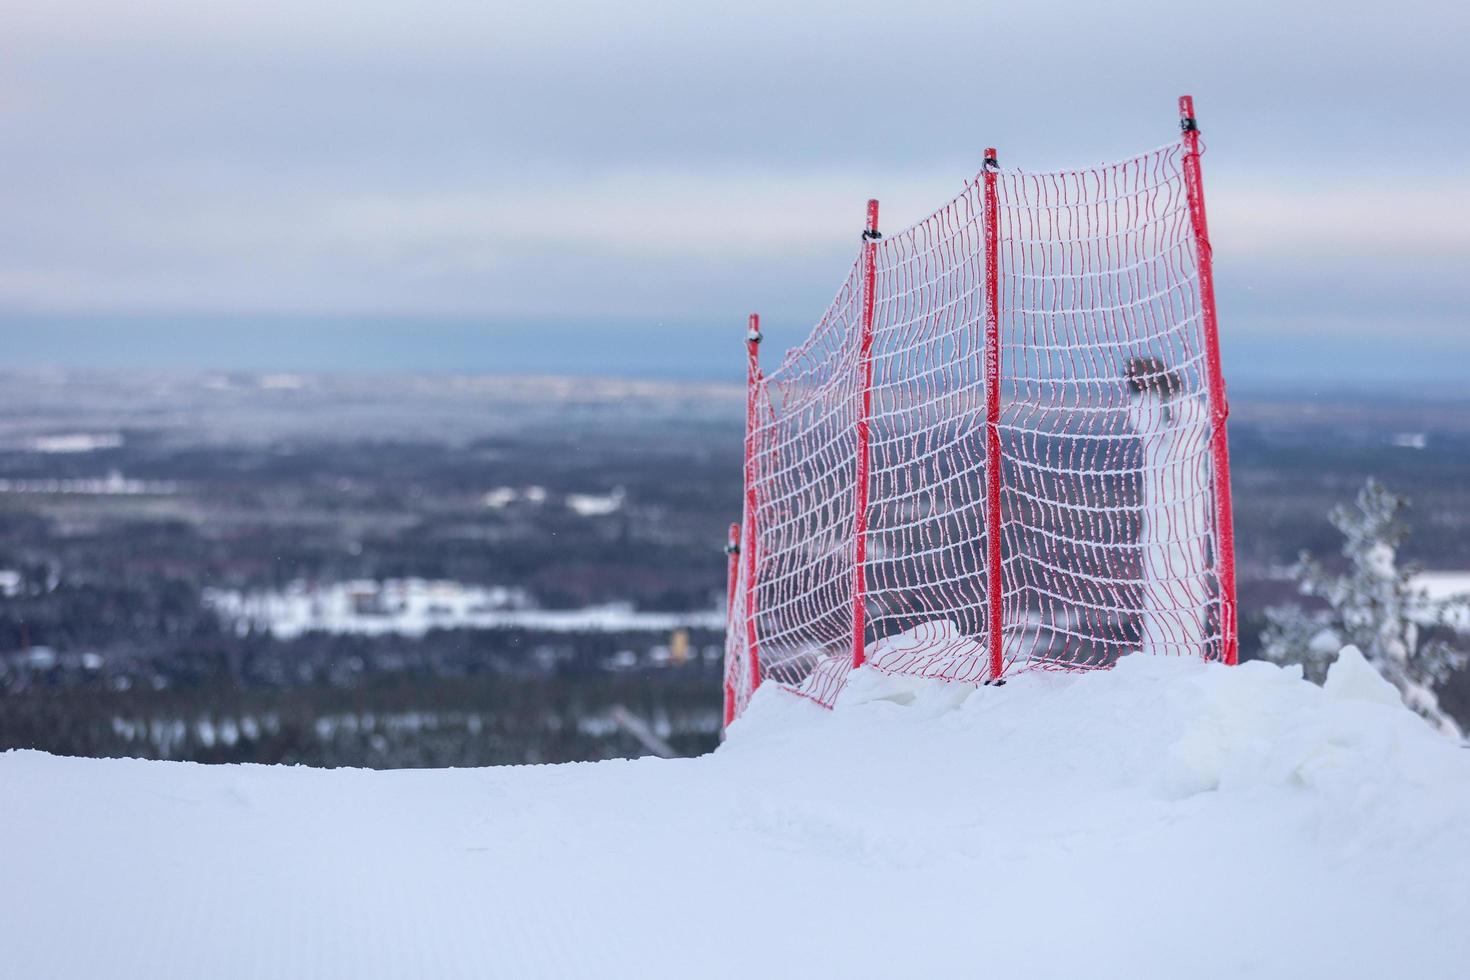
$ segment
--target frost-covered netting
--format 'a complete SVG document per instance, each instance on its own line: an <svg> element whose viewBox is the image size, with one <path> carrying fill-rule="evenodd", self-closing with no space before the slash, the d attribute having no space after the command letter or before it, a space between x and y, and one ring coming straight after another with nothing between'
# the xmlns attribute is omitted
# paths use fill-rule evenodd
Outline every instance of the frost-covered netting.
<svg viewBox="0 0 1470 980"><path fill-rule="evenodd" d="M1080 171L1039 174L1004 171L994 174L995 227L987 228L985 174L930 217L872 246L871 364L863 361L865 261L861 256L810 339L765 378L753 372L746 544L756 548L749 615L731 629L732 672L757 649L763 676L830 705L853 661L860 420L869 423L862 598L864 659L885 671L973 682L990 677L988 533L994 519L1001 538L1002 669L1101 667L1132 651L1217 658L1221 652L1210 412L1196 245L1180 147L1167 147L1124 162ZM1000 514L987 508L987 241L992 234L997 253Z"/></svg>
<svg viewBox="0 0 1470 980"><path fill-rule="evenodd" d="M738 551L732 557L732 572L730 579L724 665L724 707L726 723L742 712L755 686L751 671L752 661L750 642L751 636L748 626L750 619L747 614L747 563ZM738 535L732 543L738 549L741 545Z"/></svg>
<svg viewBox="0 0 1470 980"><path fill-rule="evenodd" d="M1002 421L1005 657L1008 663L1084 666L1107 664L1129 651L1215 657L1220 649L1212 563L1213 507L1209 410L1194 236L1179 147L1171 146L1125 162L1083 171L1047 174L1003 173L998 178L999 303L1005 412Z"/></svg>
<svg viewBox="0 0 1470 980"><path fill-rule="evenodd" d="M747 548L754 544L756 555L754 618L745 625L749 641L759 646L762 677L799 689L828 704L849 668L853 619L855 520L856 429L862 402L861 337L862 271L857 263L807 342L789 353L777 370L757 380L754 419L748 438L750 461L747 478L754 491L754 511L747 504Z"/></svg>
<svg viewBox="0 0 1470 980"><path fill-rule="evenodd" d="M874 666L896 672L977 681L988 676L985 491L985 243L981 183L974 180L950 203L916 225L879 241L875 249L873 375L866 580L867 640L890 639L871 650Z"/></svg>

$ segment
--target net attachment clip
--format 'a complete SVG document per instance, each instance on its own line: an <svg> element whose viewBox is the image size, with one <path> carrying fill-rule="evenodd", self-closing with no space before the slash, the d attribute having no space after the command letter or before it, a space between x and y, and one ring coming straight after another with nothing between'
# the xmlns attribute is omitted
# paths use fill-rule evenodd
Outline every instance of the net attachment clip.
<svg viewBox="0 0 1470 980"><path fill-rule="evenodd" d="M738 543L727 543L724 547L725 554L730 555L735 555L739 554L741 550Z"/></svg>
<svg viewBox="0 0 1470 980"><path fill-rule="evenodd" d="M998 157L992 152L988 152L984 157L982 166L984 171L989 172L999 172Z"/></svg>
<svg viewBox="0 0 1470 980"><path fill-rule="evenodd" d="M1185 116L1180 119L1180 127L1182 132L1198 132L1198 126L1195 117L1191 116Z"/></svg>
<svg viewBox="0 0 1470 980"><path fill-rule="evenodd" d="M748 343L755 344L761 343L763 339L763 335L758 328L752 328L747 331L746 339Z"/></svg>
<svg viewBox="0 0 1470 980"><path fill-rule="evenodd" d="M881 239L883 237L881 232L875 229L865 229L861 235L861 240L865 241Z"/></svg>

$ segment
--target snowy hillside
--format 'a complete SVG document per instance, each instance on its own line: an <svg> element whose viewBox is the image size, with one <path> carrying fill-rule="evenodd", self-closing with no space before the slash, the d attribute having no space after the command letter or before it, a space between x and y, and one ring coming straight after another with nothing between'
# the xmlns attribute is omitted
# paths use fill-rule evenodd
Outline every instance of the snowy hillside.
<svg viewBox="0 0 1470 980"><path fill-rule="evenodd" d="M1465 977L1470 957L1470 752L1431 731L1358 659L1337 664L1325 691L1265 663L1226 667L1131 657L1113 671L1082 676L1024 676L999 689L896 680L864 671L850 682L835 712L763 689L722 750L702 759L452 771L338 771L61 759L27 751L0 756L1 973L17 977L1079 977Z"/></svg>

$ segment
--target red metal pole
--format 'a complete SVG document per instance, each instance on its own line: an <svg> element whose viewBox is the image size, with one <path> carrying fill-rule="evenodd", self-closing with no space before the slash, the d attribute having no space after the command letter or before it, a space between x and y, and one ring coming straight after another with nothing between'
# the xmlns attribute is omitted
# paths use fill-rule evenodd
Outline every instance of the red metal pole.
<svg viewBox="0 0 1470 980"><path fill-rule="evenodd" d="M867 515L869 490L869 444L873 367L872 360L873 326L875 302L876 256L878 233L878 200L870 199L867 204L867 219L863 235L862 272L864 286L863 290L859 369L862 388L856 431L857 438L855 484L855 532L852 662L854 668L861 667L865 660L866 592L865 574Z"/></svg>
<svg viewBox="0 0 1470 980"><path fill-rule="evenodd" d="M744 451L745 513L744 529L746 541L743 551L746 564L745 614L751 693L759 686L762 680L756 624L757 549L755 441L762 379L759 364L759 347L762 337L759 327L759 314L751 313L748 320L747 341L747 415Z"/></svg>
<svg viewBox="0 0 1470 980"><path fill-rule="evenodd" d="M733 628L736 612L736 591L737 587L740 555L740 524L732 523L729 527L727 538L726 551L728 559L727 596L727 631ZM727 728L734 719L735 695L727 667L724 680L724 701L723 724Z"/></svg>
<svg viewBox="0 0 1470 980"><path fill-rule="evenodd" d="M1228 407L1220 360L1218 324L1213 278L1212 251L1209 238L1200 162L1199 131L1194 113L1192 95L1180 96L1179 105L1184 153L1182 162L1196 245L1202 321L1208 376L1208 398L1212 424L1211 447L1213 462L1215 516L1217 553L1215 559L1221 604L1222 659L1227 664L1236 664L1238 659L1238 622L1235 575L1235 557L1227 430Z"/></svg>
<svg viewBox="0 0 1470 980"><path fill-rule="evenodd" d="M1004 637L1001 514L1002 457L999 432L1001 367L999 316L997 150L987 147L984 162L984 226L986 261L986 332L985 336L986 408L986 512L988 617L990 680L999 681L1003 670Z"/></svg>

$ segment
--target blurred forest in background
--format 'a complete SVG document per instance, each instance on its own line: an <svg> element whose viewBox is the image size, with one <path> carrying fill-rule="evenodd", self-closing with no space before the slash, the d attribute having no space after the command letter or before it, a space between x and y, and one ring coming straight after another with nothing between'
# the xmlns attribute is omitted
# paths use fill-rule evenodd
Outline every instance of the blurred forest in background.
<svg viewBox="0 0 1470 980"><path fill-rule="evenodd" d="M719 742L725 527L739 518L743 391L726 385L583 380L262 375L83 375L54 373L6 375L0 399L0 748L35 747L65 754L380 767L498 764L707 752ZM1286 570L1302 549L1335 556L1341 541L1325 515L1373 475L1414 500L1404 558L1434 569L1470 570L1470 402L1428 397L1236 392L1231 424L1244 656L1255 653L1266 607L1293 594ZM1443 702L1463 719L1470 710L1470 682L1457 676Z"/></svg>

